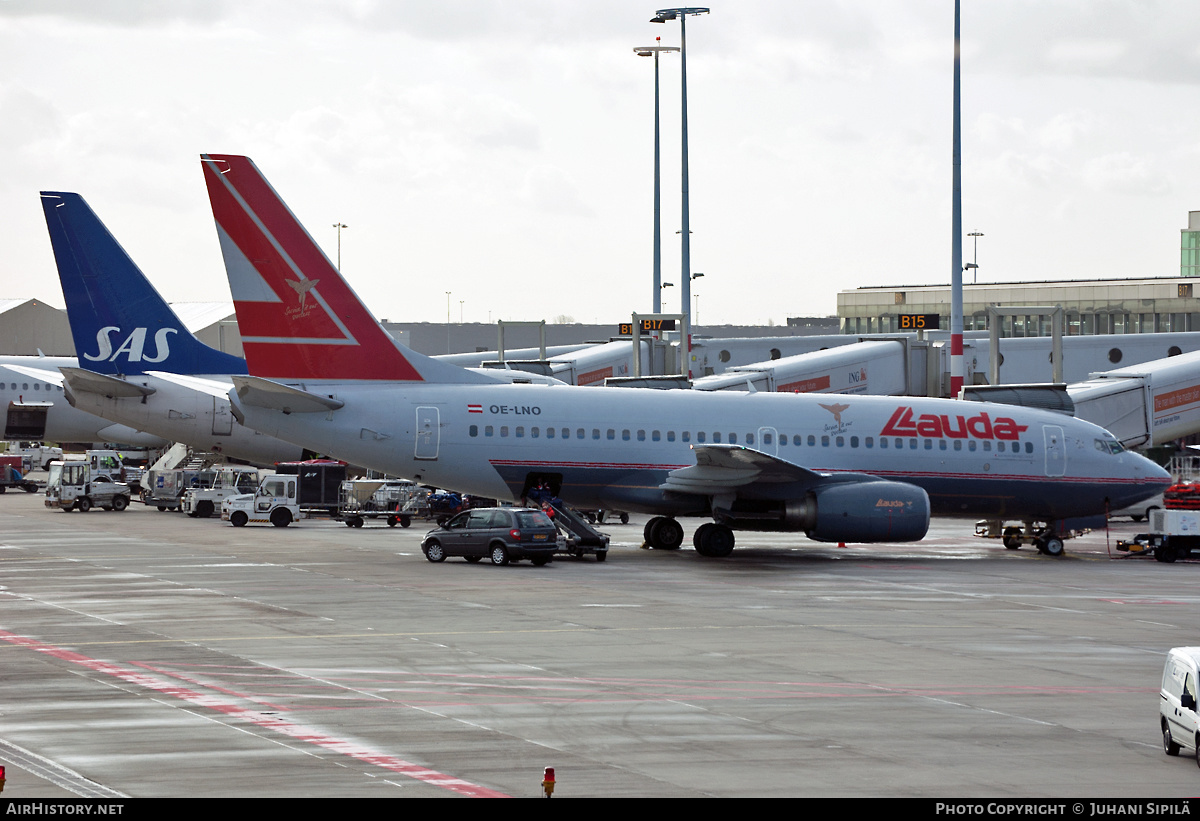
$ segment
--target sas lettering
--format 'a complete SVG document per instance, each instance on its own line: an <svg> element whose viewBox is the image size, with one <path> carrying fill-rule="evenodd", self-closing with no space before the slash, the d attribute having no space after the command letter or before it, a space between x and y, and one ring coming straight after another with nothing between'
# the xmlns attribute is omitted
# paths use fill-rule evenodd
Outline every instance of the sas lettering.
<svg viewBox="0 0 1200 821"><path fill-rule="evenodd" d="M542 409L537 406L516 406L496 405L494 404L489 406L490 413L498 415L540 415Z"/></svg>
<svg viewBox="0 0 1200 821"><path fill-rule="evenodd" d="M98 330L96 338L98 351L97 355L83 354L84 358L92 362L107 361L114 361L122 354L126 354L129 362L138 362L161 363L170 356L168 336L179 332L174 328L161 328L154 335L155 356L144 355L145 338L147 333L147 328L136 328L120 345L114 352L110 335L114 332L120 333L120 327L108 326Z"/></svg>
<svg viewBox="0 0 1200 821"><path fill-rule="evenodd" d="M1014 419L1007 417L990 418L986 411L972 417L925 414L915 418L912 407L898 407L881 431L882 436L896 436L963 439L974 437L978 439L1015 441L1029 426L1017 424Z"/></svg>

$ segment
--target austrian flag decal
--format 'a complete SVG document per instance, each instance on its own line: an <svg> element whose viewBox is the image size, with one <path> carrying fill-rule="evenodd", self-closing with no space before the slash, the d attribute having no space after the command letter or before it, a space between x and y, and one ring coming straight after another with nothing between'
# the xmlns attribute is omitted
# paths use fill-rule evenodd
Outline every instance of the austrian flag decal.
<svg viewBox="0 0 1200 821"><path fill-rule="evenodd" d="M468 404L468 412L472 413L483 414L482 404Z"/></svg>
<svg viewBox="0 0 1200 821"><path fill-rule="evenodd" d="M964 439L968 438L1015 441L1028 426L1017 424L1014 419L1007 417L990 418L986 411L970 417L926 414L915 417L911 407L899 407L892 415L881 431L883 436L897 436Z"/></svg>

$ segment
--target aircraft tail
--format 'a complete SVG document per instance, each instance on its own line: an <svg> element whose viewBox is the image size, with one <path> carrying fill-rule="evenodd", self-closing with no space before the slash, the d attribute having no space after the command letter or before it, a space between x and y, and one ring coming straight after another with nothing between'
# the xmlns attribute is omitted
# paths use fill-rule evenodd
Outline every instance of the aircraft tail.
<svg viewBox="0 0 1200 821"><path fill-rule="evenodd" d="M484 377L404 349L384 330L249 158L235 155L204 154L201 160L251 375L282 380L320 379L461 382L488 381Z"/></svg>
<svg viewBox="0 0 1200 821"><path fill-rule="evenodd" d="M80 366L101 374L138 374L150 369L185 374L246 374L246 361L204 345L187 329L80 195L66 192L41 192L41 197Z"/></svg>

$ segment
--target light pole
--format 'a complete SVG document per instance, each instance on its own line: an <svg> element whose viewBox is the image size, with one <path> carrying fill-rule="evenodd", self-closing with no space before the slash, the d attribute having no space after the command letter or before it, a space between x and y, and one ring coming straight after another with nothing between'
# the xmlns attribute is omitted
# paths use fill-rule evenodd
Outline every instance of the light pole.
<svg viewBox="0 0 1200 821"><path fill-rule="evenodd" d="M659 54L663 52L676 52L681 49L674 47L664 47L657 44L661 42L661 37L656 37L656 45L652 46L634 48L634 52L639 56L654 56L654 154L653 227L653 284L652 291L653 313L661 313L661 237L660 212L661 190L660 167L660 120L659 89Z"/></svg>
<svg viewBox="0 0 1200 821"><path fill-rule="evenodd" d="M341 230L349 226L339 222L331 226L337 229L337 268L340 273L341 259Z"/></svg>
<svg viewBox="0 0 1200 821"><path fill-rule="evenodd" d="M682 244L681 263L682 277L681 308L688 326L686 348L689 379L691 375L691 349L690 246L689 187L686 64L686 17L709 13L710 9L703 7L682 7L658 10L650 22L655 23L664 23L669 20L679 19L681 26L681 73L682 119L682 223L681 230Z"/></svg>
<svg viewBox="0 0 1200 821"><path fill-rule="evenodd" d="M445 293L447 297L447 318L446 322L447 334L447 354L450 354L451 344L450 330L451 314L451 291L446 291Z"/></svg>
<svg viewBox="0 0 1200 821"><path fill-rule="evenodd" d="M973 252L974 259L972 264L966 267L973 269L974 275L973 284L977 284L977 271L978 267L977 262L977 246L978 238L985 235L981 232L972 232L967 235L972 237L974 245Z"/></svg>
<svg viewBox="0 0 1200 821"><path fill-rule="evenodd" d="M693 294L695 306L693 314L695 326L699 324L699 311L698 307L699 301L699 294ZM706 275L700 272L692 274L691 279L693 281Z"/></svg>

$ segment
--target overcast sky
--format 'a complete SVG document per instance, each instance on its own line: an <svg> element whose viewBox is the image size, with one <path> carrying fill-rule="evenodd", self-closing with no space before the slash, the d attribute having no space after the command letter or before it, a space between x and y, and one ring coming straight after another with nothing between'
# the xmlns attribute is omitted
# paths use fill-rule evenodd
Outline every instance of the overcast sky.
<svg viewBox="0 0 1200 821"><path fill-rule="evenodd" d="M324 0L0 0L0 141L6 162L0 181L0 297L34 297L63 305L37 191L70 190L83 196L169 301L228 300L228 289L198 159L201 152L246 154L253 159L332 259L336 254L335 222L343 222L342 271L376 314L394 321L446 321L448 290L453 321L534 320L619 321L651 307L653 64L631 47L679 44L679 23L649 24L655 5L617 0L588 4L563 0ZM950 275L952 0L738 0L687 22L692 251L701 324L784 322L788 316L834 314L838 290L867 285L948 283ZM1200 4L1192 0L963 0L963 140L964 232L980 231L980 281L1171 276L1179 271L1179 232L1200 200ZM679 56L662 61L664 278L679 284L680 272ZM679 287L666 289L663 310L678 310Z"/></svg>

